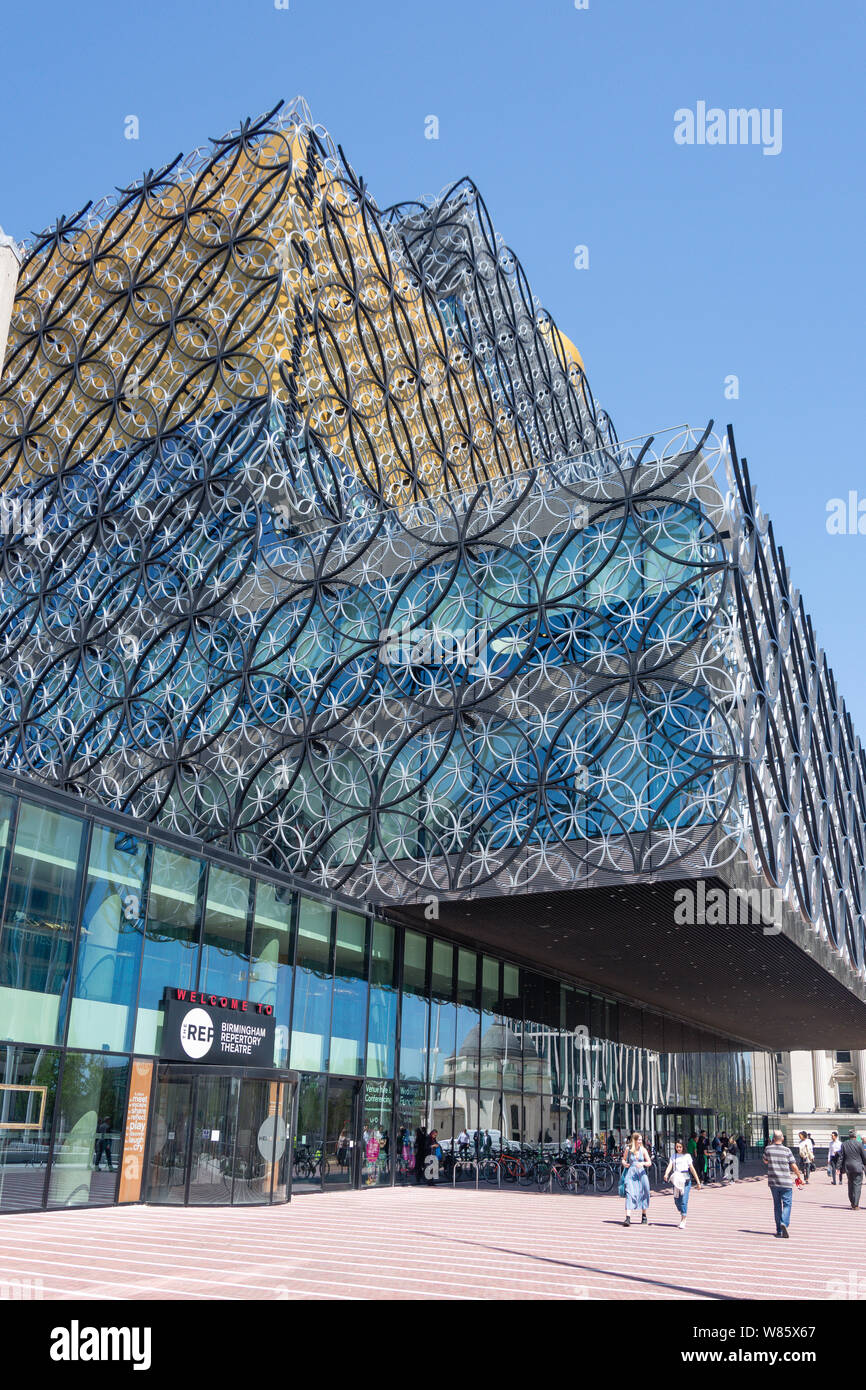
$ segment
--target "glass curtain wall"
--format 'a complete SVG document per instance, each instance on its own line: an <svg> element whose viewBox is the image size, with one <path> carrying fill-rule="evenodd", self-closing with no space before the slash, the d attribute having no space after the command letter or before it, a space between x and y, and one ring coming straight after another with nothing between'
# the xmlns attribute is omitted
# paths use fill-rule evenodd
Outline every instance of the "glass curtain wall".
<svg viewBox="0 0 866 1390"><path fill-rule="evenodd" d="M423 1179L416 1161L416 1132L435 1130L447 1162L506 1151L615 1146L635 1127L664 1145L689 1125L728 1127L753 1140L775 1116L777 1094L772 1057L709 1047L692 1027L422 931L409 930L191 855L146 837L10 796L0 796L0 1059L0 1210L101 1204L115 1200L131 1056L159 1056L163 993L169 984L270 1004L277 1022L274 1063L301 1073L296 1148L281 1164L299 1184L355 1180L369 1186ZM168 1113L151 1117L151 1179L162 1200L184 1200L177 1118ZM251 1123L243 1113L237 1120L243 1164L256 1175ZM226 1174L227 1156L201 1151L194 1171ZM246 1200L259 1200L262 1175L252 1178Z"/></svg>

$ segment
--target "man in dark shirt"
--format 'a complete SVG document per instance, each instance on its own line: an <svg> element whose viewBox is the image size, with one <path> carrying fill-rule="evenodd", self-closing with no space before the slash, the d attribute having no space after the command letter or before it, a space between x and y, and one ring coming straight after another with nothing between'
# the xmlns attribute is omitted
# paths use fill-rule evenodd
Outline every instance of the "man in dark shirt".
<svg viewBox="0 0 866 1390"><path fill-rule="evenodd" d="M111 1125L108 1117L103 1117L96 1129L95 1162L95 1168L99 1172L102 1158L106 1158L108 1171L113 1172L111 1144Z"/></svg>
<svg viewBox="0 0 866 1390"><path fill-rule="evenodd" d="M428 1149L428 1135L426 1126L421 1125L416 1128L415 1135L415 1182L420 1185L424 1178L424 1165Z"/></svg>
<svg viewBox="0 0 866 1390"><path fill-rule="evenodd" d="M847 1176L849 1201L852 1209L857 1210L859 1206L866 1155L866 1147L857 1139L855 1131L851 1129L846 1140L842 1142L841 1157L841 1169Z"/></svg>
<svg viewBox="0 0 866 1390"><path fill-rule="evenodd" d="M706 1152L708 1145L707 1131L701 1130L697 1142L697 1170L702 1183L706 1181L707 1175L706 1170L707 1166L706 1157Z"/></svg>

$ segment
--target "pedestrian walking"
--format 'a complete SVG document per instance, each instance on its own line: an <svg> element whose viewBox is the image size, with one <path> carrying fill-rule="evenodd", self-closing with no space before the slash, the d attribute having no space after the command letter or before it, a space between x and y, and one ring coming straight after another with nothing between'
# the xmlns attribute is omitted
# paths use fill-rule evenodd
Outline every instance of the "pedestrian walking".
<svg viewBox="0 0 866 1390"><path fill-rule="evenodd" d="M741 1133L736 1136L736 1142L738 1150L740 1163L741 1165L745 1163L746 1155L746 1144L744 1136Z"/></svg>
<svg viewBox="0 0 866 1390"><path fill-rule="evenodd" d="M696 1152L697 1161L696 1166L702 1181L705 1181L707 1177L707 1158L708 1138L705 1130L701 1130L697 1139Z"/></svg>
<svg viewBox="0 0 866 1390"><path fill-rule="evenodd" d="M108 1171L114 1171L112 1164L111 1133L110 1119L106 1116L102 1118L96 1129L95 1160L95 1171L100 1171L101 1159L105 1157Z"/></svg>
<svg viewBox="0 0 866 1390"><path fill-rule="evenodd" d="M675 1151L667 1166L664 1176L665 1181L671 1178L676 1208L680 1215L679 1229L685 1229L688 1206L692 1180L700 1190L701 1183L693 1163L691 1155L687 1152L683 1140L677 1139L675 1145Z"/></svg>
<svg viewBox="0 0 866 1390"><path fill-rule="evenodd" d="M424 1176L424 1165L427 1154L428 1138L426 1127L422 1124L415 1129L415 1150L414 1159L416 1184L420 1184Z"/></svg>
<svg viewBox="0 0 866 1390"><path fill-rule="evenodd" d="M635 1131L631 1136L621 1161L623 1170L620 1183L620 1195L625 1196L626 1206L625 1227L631 1226L631 1212L639 1209L642 1213L641 1224L648 1224L647 1210L650 1198L650 1187L648 1171L651 1165L650 1155L644 1146L641 1135Z"/></svg>
<svg viewBox="0 0 866 1390"><path fill-rule="evenodd" d="M828 1152L827 1175L832 1179L832 1185L836 1185L838 1176L840 1186L842 1186L842 1177L840 1169L842 1145L837 1131L833 1130L831 1135Z"/></svg>
<svg viewBox="0 0 866 1390"><path fill-rule="evenodd" d="M789 1225L791 1216L794 1179L802 1176L791 1151L784 1143L784 1136L781 1131L775 1130L772 1136L772 1142L764 1147L763 1163L768 1167L768 1184L772 1195L777 1237L789 1238Z"/></svg>
<svg viewBox="0 0 866 1390"><path fill-rule="evenodd" d="M732 1182L738 1181L740 1160L739 1155L739 1148L736 1139L732 1136L728 1139L724 1157L725 1167L725 1180Z"/></svg>
<svg viewBox="0 0 866 1390"><path fill-rule="evenodd" d="M799 1131L799 1154L800 1162L799 1166L803 1175L804 1184L808 1184L810 1173L814 1164L814 1149L810 1138L806 1131Z"/></svg>
<svg viewBox="0 0 866 1390"><path fill-rule="evenodd" d="M864 1167L866 1160L866 1147L857 1137L855 1131L851 1129L846 1140L842 1143L841 1154L842 1171L847 1175L848 1195L850 1205L853 1210L859 1209Z"/></svg>
<svg viewBox="0 0 866 1390"><path fill-rule="evenodd" d="M431 1130L427 1142L427 1148L424 1166L424 1175L427 1186L432 1186L438 1183L440 1167L443 1157L443 1151L438 1136L438 1130Z"/></svg>

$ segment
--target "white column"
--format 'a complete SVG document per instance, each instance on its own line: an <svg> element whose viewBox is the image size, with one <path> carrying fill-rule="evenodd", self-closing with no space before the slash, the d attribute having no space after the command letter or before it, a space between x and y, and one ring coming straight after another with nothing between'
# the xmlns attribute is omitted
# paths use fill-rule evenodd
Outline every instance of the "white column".
<svg viewBox="0 0 866 1390"><path fill-rule="evenodd" d="M817 1112L829 1112L835 1109L835 1089L831 1084L830 1079L833 1063L833 1055L825 1051L816 1051L812 1053L813 1061L815 1108Z"/></svg>
<svg viewBox="0 0 866 1390"><path fill-rule="evenodd" d="M791 1111L796 1114L812 1114L816 1104L812 1058L812 1053L796 1051L790 1053L791 1079Z"/></svg>
<svg viewBox="0 0 866 1390"><path fill-rule="evenodd" d="M4 235L0 227L0 375L2 372L8 337L9 328L20 266L20 262L17 247L11 238Z"/></svg>

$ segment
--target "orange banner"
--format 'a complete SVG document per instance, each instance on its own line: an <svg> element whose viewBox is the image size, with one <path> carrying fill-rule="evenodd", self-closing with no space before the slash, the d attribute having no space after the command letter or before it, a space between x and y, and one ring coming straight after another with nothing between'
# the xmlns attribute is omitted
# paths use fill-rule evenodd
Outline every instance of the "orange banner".
<svg viewBox="0 0 866 1390"><path fill-rule="evenodd" d="M122 1157L122 1164L118 1203L136 1202L140 1200L143 1174L143 1165L147 1128L153 1065L152 1061L133 1061Z"/></svg>

